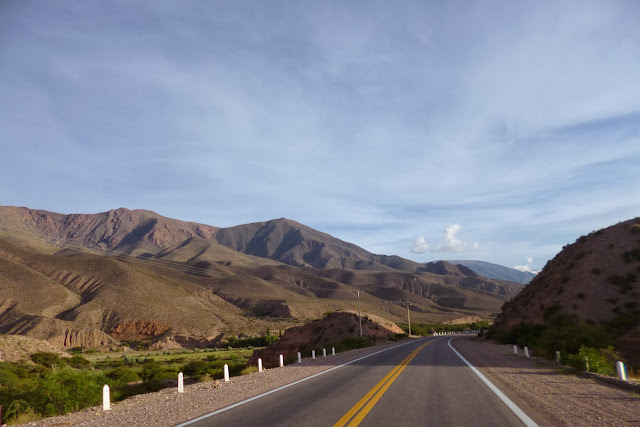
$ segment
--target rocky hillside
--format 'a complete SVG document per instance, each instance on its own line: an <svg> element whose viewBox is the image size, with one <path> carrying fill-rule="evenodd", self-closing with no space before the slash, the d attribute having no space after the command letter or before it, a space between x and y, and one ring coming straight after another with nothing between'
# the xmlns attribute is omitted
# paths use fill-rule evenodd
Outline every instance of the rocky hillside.
<svg viewBox="0 0 640 427"><path fill-rule="evenodd" d="M619 339L620 346L635 346L640 353L640 340L634 341L633 337L638 335L640 322L640 218L635 218L581 237L574 243L565 247L513 300L505 305L503 310L494 323L494 328L498 330L512 327L522 322L527 322L543 324L545 320L545 314L555 311L573 314L591 324L604 325L611 321L624 322L629 326L636 324L635 328L627 328L627 334Z"/></svg>
<svg viewBox="0 0 640 427"><path fill-rule="evenodd" d="M167 218L150 211L142 210L130 210L121 208L98 214L75 214L67 215L20 207L0 206L0 230L7 232L15 232L48 242L55 245L74 244L105 251L107 250L120 251L135 255L149 255L193 237L211 239L218 229L208 225L192 223Z"/></svg>
<svg viewBox="0 0 640 427"><path fill-rule="evenodd" d="M442 262L431 265L416 264L398 257L374 255L356 246L288 220L279 220L224 229L170 219L148 211L120 209L93 215L65 215L22 208L0 207L0 333L26 335L63 346L116 346L124 341L145 340L160 346L207 346L217 343L225 335L260 333L266 329L279 329L318 318L323 312L355 308L355 289L361 289L361 303L364 312L400 322L407 316L402 302L411 302L412 318L419 322L448 322L471 316L487 319L498 312L501 305L522 290L520 285L482 277L465 267Z"/></svg>
<svg viewBox="0 0 640 427"><path fill-rule="evenodd" d="M334 268L356 270L392 271L394 270L414 272L419 268L420 264L398 257L375 255L357 246L288 219L283 218L264 222L248 224L222 229L216 235L216 240L221 244L246 254L276 260L289 265L298 266L308 266L323 269L330 269Z"/></svg>
<svg viewBox="0 0 640 427"><path fill-rule="evenodd" d="M293 327L287 330L280 340L263 349L255 350L246 366L256 366L258 357L262 359L264 366L269 367L278 366L280 353L284 356L285 360L294 361L297 357L297 353L301 352L306 358L311 351L315 350L317 355L321 355L323 347L337 344L347 338L355 338L360 337L360 328L358 314L350 312L338 312L332 313L321 319L302 326ZM404 332L397 325L375 316L363 316L362 321L362 336L369 339L384 341ZM327 347L327 352L332 351Z"/></svg>

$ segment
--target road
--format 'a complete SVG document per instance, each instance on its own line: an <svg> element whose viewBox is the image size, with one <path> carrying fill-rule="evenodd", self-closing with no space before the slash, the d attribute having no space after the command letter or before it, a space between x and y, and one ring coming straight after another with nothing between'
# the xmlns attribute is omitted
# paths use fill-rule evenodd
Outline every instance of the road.
<svg viewBox="0 0 640 427"><path fill-rule="evenodd" d="M379 353L230 409L224 409L213 415L190 424L192 426L218 426L222 425L243 426L356 426L423 426L428 425L447 426L522 426L523 422L465 363L449 346L450 336L421 339Z"/></svg>

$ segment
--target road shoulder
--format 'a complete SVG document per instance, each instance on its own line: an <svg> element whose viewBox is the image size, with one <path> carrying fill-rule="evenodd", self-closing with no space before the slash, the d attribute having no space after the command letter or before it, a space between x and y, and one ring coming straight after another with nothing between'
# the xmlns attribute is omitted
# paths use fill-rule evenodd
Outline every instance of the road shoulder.
<svg viewBox="0 0 640 427"><path fill-rule="evenodd" d="M500 345L470 337L461 337L453 340L451 344L471 363L497 387L540 425L604 425L635 426L640 425L640 394L602 383L594 379L577 376L567 369L546 360L513 355L512 346Z"/></svg>

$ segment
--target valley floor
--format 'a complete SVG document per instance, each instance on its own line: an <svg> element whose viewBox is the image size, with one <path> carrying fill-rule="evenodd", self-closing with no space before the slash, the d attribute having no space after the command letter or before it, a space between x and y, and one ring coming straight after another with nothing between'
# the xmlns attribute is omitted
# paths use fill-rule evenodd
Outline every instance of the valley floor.
<svg viewBox="0 0 640 427"><path fill-rule="evenodd" d="M524 411L537 414L536 420L542 425L614 425L619 426L640 424L640 392L621 389L591 378L586 378L567 373L564 369L546 361L513 356L509 347L461 337L453 340L452 344L473 364ZM317 373L350 360L378 351L381 347L373 347L313 360L305 359L301 365L297 364L240 377L233 377L230 383L202 383L186 386L184 394L177 394L175 388L167 389L157 393L136 396L113 405L113 410L106 412L96 408L39 421L30 425L81 425L85 426L126 425L134 426L163 425L172 425ZM382 347L395 346L399 343L392 343ZM474 402L461 402L472 406Z"/></svg>

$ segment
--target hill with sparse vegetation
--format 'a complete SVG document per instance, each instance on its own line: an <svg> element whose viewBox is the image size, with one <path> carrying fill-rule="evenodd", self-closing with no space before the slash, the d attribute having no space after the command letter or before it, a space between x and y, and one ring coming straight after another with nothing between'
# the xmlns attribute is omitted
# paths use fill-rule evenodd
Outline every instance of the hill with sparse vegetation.
<svg viewBox="0 0 640 427"><path fill-rule="evenodd" d="M506 303L493 325L493 334L501 339L542 346L547 353L553 354L557 349L576 354L582 346L605 349L610 346L636 367L640 366L640 218L635 218L578 238L576 242L565 247L513 300Z"/></svg>

